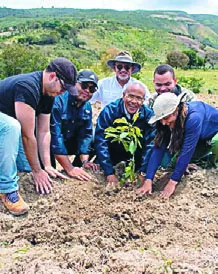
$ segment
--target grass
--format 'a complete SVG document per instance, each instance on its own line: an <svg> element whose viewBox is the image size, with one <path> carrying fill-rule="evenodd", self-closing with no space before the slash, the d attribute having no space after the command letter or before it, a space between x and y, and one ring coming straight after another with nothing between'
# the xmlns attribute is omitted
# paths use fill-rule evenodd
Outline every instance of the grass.
<svg viewBox="0 0 218 274"><path fill-rule="evenodd" d="M189 77L202 78L204 82L203 86L201 89L201 93L204 94L208 94L208 89L212 90L212 94L214 94L218 95L218 89L217 85L218 81L218 69L214 70L209 70L195 69L189 70L175 69L175 73L177 78L180 79L178 78L182 76ZM155 68L155 66L151 67L150 65L149 68L143 68L141 73L140 76L140 80L145 83L151 92L154 92L153 79L153 72Z"/></svg>

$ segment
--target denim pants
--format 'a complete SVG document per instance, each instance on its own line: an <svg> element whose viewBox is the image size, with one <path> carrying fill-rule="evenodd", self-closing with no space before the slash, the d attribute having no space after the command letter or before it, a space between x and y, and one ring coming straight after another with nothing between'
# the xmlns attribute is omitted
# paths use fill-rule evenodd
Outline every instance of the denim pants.
<svg viewBox="0 0 218 274"><path fill-rule="evenodd" d="M18 186L17 181L18 183L19 178L16 171L25 171L30 172L31 170L27 159L24 152L21 135L21 127L19 122L15 119L1 112L0 113L0 193L9 193L18 190Z"/></svg>

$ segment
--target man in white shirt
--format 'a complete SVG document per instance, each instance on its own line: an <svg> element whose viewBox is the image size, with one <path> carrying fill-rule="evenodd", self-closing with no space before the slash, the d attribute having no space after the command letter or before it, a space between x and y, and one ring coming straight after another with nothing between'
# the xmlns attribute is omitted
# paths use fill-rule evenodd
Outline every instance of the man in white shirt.
<svg viewBox="0 0 218 274"><path fill-rule="evenodd" d="M90 101L92 104L98 101L101 102L101 110L108 104L122 97L123 91L128 83L135 83L139 82L144 86L146 91L145 98L145 104L147 104L150 97L149 89L142 83L136 79L130 76L140 71L142 66L138 63L133 61L131 55L127 51L123 51L118 53L115 59L107 60L107 64L110 68L114 70L115 74L114 76L108 77L103 79L98 82L98 89L95 93Z"/></svg>

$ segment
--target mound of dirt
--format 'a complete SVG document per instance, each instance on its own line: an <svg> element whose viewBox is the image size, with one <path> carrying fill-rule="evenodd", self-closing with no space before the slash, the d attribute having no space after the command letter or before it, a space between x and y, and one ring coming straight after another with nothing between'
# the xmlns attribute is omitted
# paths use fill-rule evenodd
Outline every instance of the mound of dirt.
<svg viewBox="0 0 218 274"><path fill-rule="evenodd" d="M20 190L24 199L30 204L30 210L27 216L19 217L14 217L9 214L0 202L0 273L26 273L30 274L39 273L47 274L72 273L180 273L218 273L218 169L204 170L199 167L198 171L186 176L178 186L175 194L171 199L166 201L159 198L159 193L169 176L169 172L165 171L158 172L153 196L135 196L135 186L127 185L117 192L106 192L104 176L100 173L93 175L93 181L83 182L75 180L61 181L56 180L53 192L48 196L36 195L32 178L30 174L20 174Z"/></svg>

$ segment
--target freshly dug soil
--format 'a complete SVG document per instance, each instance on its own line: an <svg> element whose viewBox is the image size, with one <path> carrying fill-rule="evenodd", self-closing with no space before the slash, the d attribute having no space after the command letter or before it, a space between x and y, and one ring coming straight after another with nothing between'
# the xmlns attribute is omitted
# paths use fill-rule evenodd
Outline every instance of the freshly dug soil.
<svg viewBox="0 0 218 274"><path fill-rule="evenodd" d="M147 273L218 273L218 169L204 170L200 168L195 172L184 177L173 196L168 200L164 200L159 197L160 192L169 177L169 171L158 171L154 193L150 196L137 197L135 193L136 187L128 184L119 191L107 192L104 178L101 173L93 174L93 180L88 182L73 180L64 181L56 180L53 191L50 195L44 196L36 194L31 174L20 174L20 190L23 197L30 206L28 215L21 217L14 217L8 213L0 202L0 273L50 274L95 273Z"/></svg>

